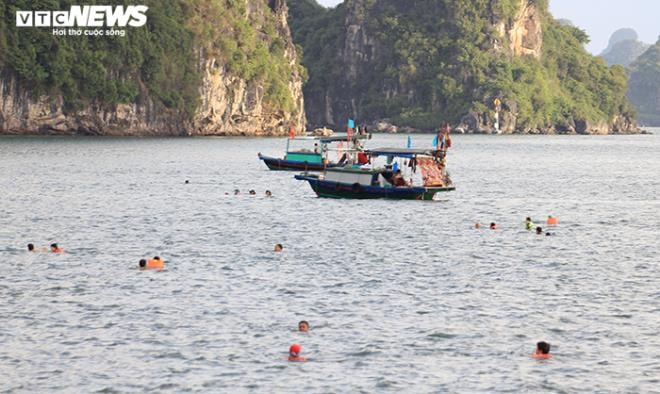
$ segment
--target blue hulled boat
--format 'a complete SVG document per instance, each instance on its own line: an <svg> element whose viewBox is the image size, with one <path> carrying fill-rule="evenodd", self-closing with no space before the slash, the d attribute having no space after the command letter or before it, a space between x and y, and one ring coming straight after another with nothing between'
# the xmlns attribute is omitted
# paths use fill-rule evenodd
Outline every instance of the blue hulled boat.
<svg viewBox="0 0 660 394"><path fill-rule="evenodd" d="M386 157L388 165L378 168L366 168L354 166L327 168L320 174L303 173L294 177L298 180L307 181L316 194L320 197L337 198L372 199L384 198L389 199L403 199L432 200L437 193L455 190L448 173L445 169L446 150L440 150L381 148L363 152L373 161L376 157Z"/></svg>

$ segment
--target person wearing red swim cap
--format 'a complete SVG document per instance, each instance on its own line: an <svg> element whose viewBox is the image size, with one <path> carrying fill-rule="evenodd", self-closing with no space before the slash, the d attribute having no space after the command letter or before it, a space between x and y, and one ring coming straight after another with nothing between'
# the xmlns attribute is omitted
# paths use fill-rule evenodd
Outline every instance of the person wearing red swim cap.
<svg viewBox="0 0 660 394"><path fill-rule="evenodd" d="M301 345L296 343L290 346L289 353L288 361L295 362L304 362L308 360L304 357L300 356L300 353L302 349Z"/></svg>

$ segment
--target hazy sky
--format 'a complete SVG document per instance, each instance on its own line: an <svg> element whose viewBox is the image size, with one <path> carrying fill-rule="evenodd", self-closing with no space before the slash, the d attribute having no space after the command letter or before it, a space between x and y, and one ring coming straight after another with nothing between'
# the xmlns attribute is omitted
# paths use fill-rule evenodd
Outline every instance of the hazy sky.
<svg viewBox="0 0 660 394"><path fill-rule="evenodd" d="M648 43L655 43L660 33L660 0L550 0L551 11L556 18L564 18L570 20L579 27L587 31L591 38L591 42L587 45L587 49L594 54L599 54L607 45L610 35L616 30L623 27L630 27L636 30L641 40ZM343 1L340 0L316 0L326 6L333 6Z"/></svg>

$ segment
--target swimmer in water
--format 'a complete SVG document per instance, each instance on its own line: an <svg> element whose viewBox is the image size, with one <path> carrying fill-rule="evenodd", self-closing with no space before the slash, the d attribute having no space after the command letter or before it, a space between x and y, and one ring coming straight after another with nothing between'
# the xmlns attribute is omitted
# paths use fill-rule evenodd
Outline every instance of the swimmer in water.
<svg viewBox="0 0 660 394"><path fill-rule="evenodd" d="M480 223L476 222L478 223L475 223L475 229L479 229L481 228Z"/></svg>
<svg viewBox="0 0 660 394"><path fill-rule="evenodd" d="M497 226L495 222L491 222L489 228L492 230L496 230L497 228Z"/></svg>
<svg viewBox="0 0 660 394"><path fill-rule="evenodd" d="M300 356L300 353L302 349L302 346L298 344L294 344L290 346L289 353L288 361L295 362L304 362L308 360L304 357Z"/></svg>
<svg viewBox="0 0 660 394"><path fill-rule="evenodd" d="M54 253L64 253L64 249L59 247L57 244L58 243L54 243L50 245L50 251Z"/></svg>
<svg viewBox="0 0 660 394"><path fill-rule="evenodd" d="M30 243L27 246L28 251L31 252L47 252L50 250L46 247L35 247L34 244Z"/></svg>
<svg viewBox="0 0 660 394"><path fill-rule="evenodd" d="M531 218L529 217L527 217L525 221L525 229L529 231L531 231L533 228L534 230L534 223L533 223Z"/></svg>
<svg viewBox="0 0 660 394"><path fill-rule="evenodd" d="M252 188L249 192L250 195L256 195L256 191L253 189Z"/></svg>
<svg viewBox="0 0 660 394"><path fill-rule="evenodd" d="M238 195L240 194L240 190L239 189L235 189L234 191L234 195Z"/></svg>
<svg viewBox="0 0 660 394"><path fill-rule="evenodd" d="M155 269L160 270L165 268L165 261L161 260L160 256L156 256L152 259L141 259L139 262L139 268L143 270L150 269Z"/></svg>
<svg viewBox="0 0 660 394"><path fill-rule="evenodd" d="M534 358L547 359L553 357L550 353L550 344L544 341L541 341L537 343L537 347L535 353L531 356Z"/></svg>
<svg viewBox="0 0 660 394"><path fill-rule="evenodd" d="M308 322L304 320L303 320L298 323L298 331L301 332L309 332L310 326Z"/></svg>
<svg viewBox="0 0 660 394"><path fill-rule="evenodd" d="M267 198L268 197L272 197L272 192L270 190L266 190L265 194Z"/></svg>
<svg viewBox="0 0 660 394"><path fill-rule="evenodd" d="M274 251L277 252L282 252L283 250L283 245L279 243L277 243L274 248Z"/></svg>
<svg viewBox="0 0 660 394"><path fill-rule="evenodd" d="M537 228L536 226L536 234L539 235L543 235L543 231L542 227L538 226Z"/></svg>

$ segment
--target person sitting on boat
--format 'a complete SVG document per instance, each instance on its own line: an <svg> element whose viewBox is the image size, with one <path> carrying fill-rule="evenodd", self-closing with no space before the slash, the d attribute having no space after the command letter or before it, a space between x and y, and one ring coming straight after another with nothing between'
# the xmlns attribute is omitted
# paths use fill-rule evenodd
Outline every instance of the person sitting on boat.
<svg viewBox="0 0 660 394"><path fill-rule="evenodd" d="M347 154L345 152L337 163L337 166L342 166L347 163L346 162L348 158Z"/></svg>
<svg viewBox="0 0 660 394"><path fill-rule="evenodd" d="M397 170L392 177L392 184L396 187L408 186L407 185L407 183L404 178L401 172L401 170Z"/></svg>
<svg viewBox="0 0 660 394"><path fill-rule="evenodd" d="M357 164L362 165L368 164L369 162L369 158L367 154L363 152L358 152L357 157Z"/></svg>
<svg viewBox="0 0 660 394"><path fill-rule="evenodd" d="M314 146L314 153L318 154L320 153L320 149L318 143L315 143Z"/></svg>

